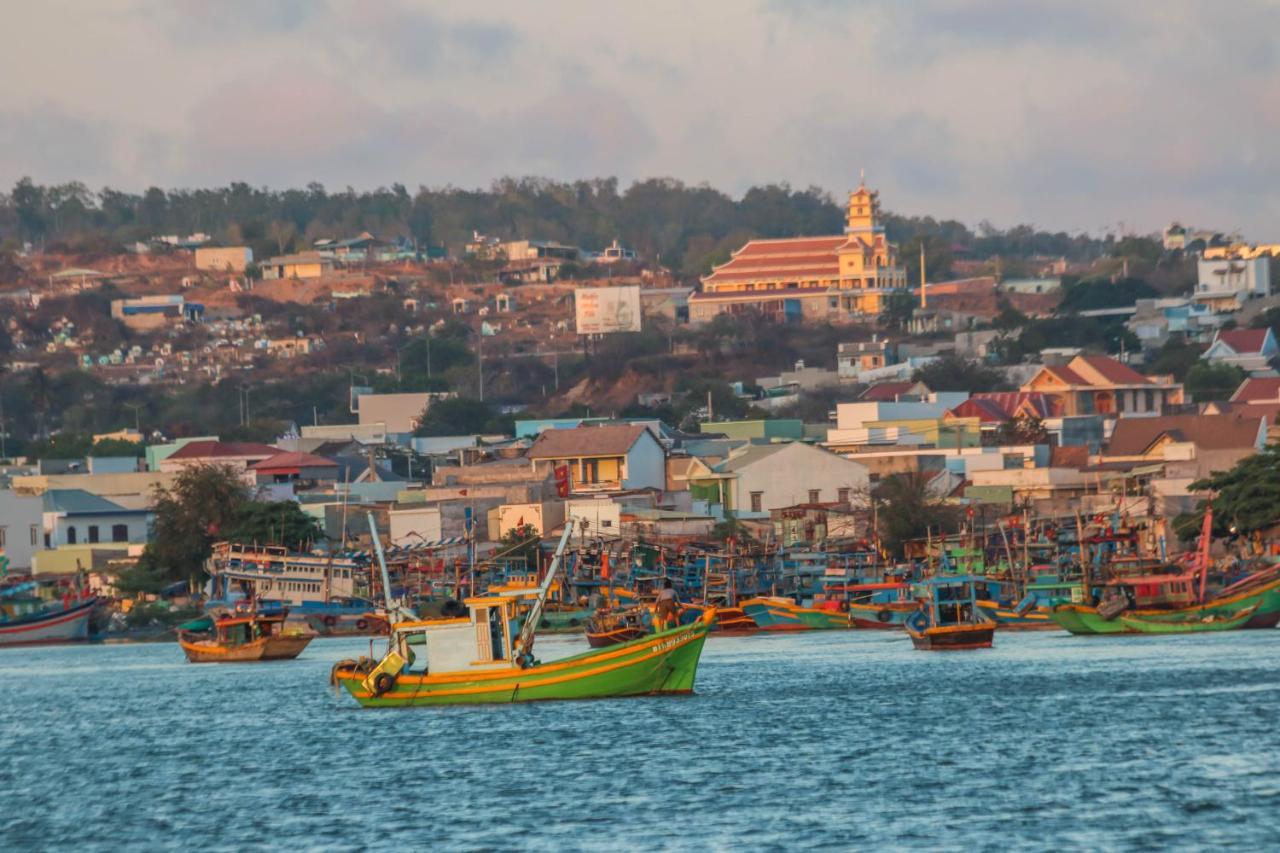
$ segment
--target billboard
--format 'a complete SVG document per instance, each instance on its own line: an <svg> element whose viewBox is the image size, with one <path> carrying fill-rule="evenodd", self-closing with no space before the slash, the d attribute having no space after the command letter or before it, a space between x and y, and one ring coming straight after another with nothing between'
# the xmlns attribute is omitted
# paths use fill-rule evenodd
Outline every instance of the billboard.
<svg viewBox="0 0 1280 853"><path fill-rule="evenodd" d="M641 330L640 291L639 285L597 288L578 288L575 293L576 330L578 334L602 334L618 332L637 332Z"/></svg>

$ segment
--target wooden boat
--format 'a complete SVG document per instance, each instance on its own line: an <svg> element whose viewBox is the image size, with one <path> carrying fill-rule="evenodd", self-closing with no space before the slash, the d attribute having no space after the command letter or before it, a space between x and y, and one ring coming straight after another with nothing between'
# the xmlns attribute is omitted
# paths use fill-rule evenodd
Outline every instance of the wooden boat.
<svg viewBox="0 0 1280 853"><path fill-rule="evenodd" d="M375 613L345 615L327 614L309 614L306 618L307 624L319 636L386 636L389 632L389 626L385 618Z"/></svg>
<svg viewBox="0 0 1280 853"><path fill-rule="evenodd" d="M716 621L712 628L713 632L718 632L724 634L740 634L753 633L759 630L759 625L740 607L725 607L716 609Z"/></svg>
<svg viewBox="0 0 1280 853"><path fill-rule="evenodd" d="M536 627L575 525L568 522L550 566L516 637L514 629L528 590L467 598L468 617L419 622L388 597L387 612L392 615L392 629L386 652L377 662L369 659L339 661L331 672L331 680L364 707L521 702L542 700L596 698L692 692L701 650L716 612L710 610L694 624L682 626L554 662L543 663L532 656ZM387 572L373 515L368 519L381 570Z"/></svg>
<svg viewBox="0 0 1280 853"><path fill-rule="evenodd" d="M920 608L907 619L905 628L915 648L922 650L965 650L991 647L996 624L984 616L977 605L975 585L983 579L968 575L933 577L924 583L925 598L920 602Z"/></svg>
<svg viewBox="0 0 1280 853"><path fill-rule="evenodd" d="M1050 613L1053 621L1073 634L1088 635L1154 632L1139 630L1138 624L1165 623L1185 626L1184 630L1166 632L1175 633L1224 630L1220 623L1232 623L1234 629L1274 627L1280 616L1280 577L1273 577L1270 581L1250 586L1237 585L1199 604L1178 607L1158 606L1156 596L1139 592L1148 587L1191 583L1191 577L1184 575L1164 575L1140 579L1127 579L1109 584L1124 599L1113 597L1105 600L1098 605L1066 604L1055 606ZM1113 602L1129 602L1119 610L1108 606ZM1237 622L1236 617L1246 613L1248 617Z"/></svg>
<svg viewBox="0 0 1280 853"><path fill-rule="evenodd" d="M205 633L179 630L179 642L190 663L228 663L295 659L317 635L312 632L285 631L283 626L288 612L278 612L267 615L253 613L242 615L229 615L213 620L211 630Z"/></svg>
<svg viewBox="0 0 1280 853"><path fill-rule="evenodd" d="M95 597L85 599L76 599L67 605L50 609L48 603L41 601L32 601L30 609L20 607L15 603L13 609L6 608L4 618L0 620L0 647L11 646L88 641L90 617L99 600Z"/></svg>
<svg viewBox="0 0 1280 853"><path fill-rule="evenodd" d="M594 648L602 648L638 639L651 633L653 623L647 607L638 606L623 608L599 610L590 617L585 628L585 634L590 646Z"/></svg>
<svg viewBox="0 0 1280 853"><path fill-rule="evenodd" d="M831 606L805 607L787 598L770 596L748 599L741 604L744 613L753 620L761 631L791 631L848 629L853 627L848 610L842 608L843 603L833 599L822 604Z"/></svg>
<svg viewBox="0 0 1280 853"><path fill-rule="evenodd" d="M1157 634L1196 633L1204 632L1223 631L1240 629L1253 617L1259 605L1255 605L1234 616L1223 616L1211 614L1199 620L1189 621L1181 621L1158 619L1151 619L1138 616L1121 614L1118 618L1129 633Z"/></svg>

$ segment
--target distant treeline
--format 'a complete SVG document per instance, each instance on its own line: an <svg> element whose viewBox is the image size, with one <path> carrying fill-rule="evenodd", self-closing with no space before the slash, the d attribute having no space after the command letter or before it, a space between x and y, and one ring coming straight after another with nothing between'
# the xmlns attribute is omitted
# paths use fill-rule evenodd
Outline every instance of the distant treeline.
<svg viewBox="0 0 1280 853"><path fill-rule="evenodd" d="M95 192L81 182L44 186L25 178L0 197L0 240L12 245L23 242L84 252L109 252L159 234L209 233L221 244L249 244L259 256L299 250L320 237L341 237L367 231L382 237L407 236L424 245L442 245L458 255L473 231L502 237L556 240L598 251L614 239L687 275L703 273L750 237L782 237L841 233L844 201L816 187L796 191L784 183L751 188L739 200L706 185L690 186L672 179L647 179L621 190L616 177L564 182L531 177L498 179L489 189L421 188L412 193L401 183L371 191L329 190L317 182L300 189L274 190L237 182L221 188L164 190L153 186L140 195L108 188ZM1000 230L983 221L974 231L959 221L884 214L889 239L903 244L922 238L946 253L957 247L977 258L1046 255L1085 260L1107 252L1113 240L1041 231L1027 224Z"/></svg>

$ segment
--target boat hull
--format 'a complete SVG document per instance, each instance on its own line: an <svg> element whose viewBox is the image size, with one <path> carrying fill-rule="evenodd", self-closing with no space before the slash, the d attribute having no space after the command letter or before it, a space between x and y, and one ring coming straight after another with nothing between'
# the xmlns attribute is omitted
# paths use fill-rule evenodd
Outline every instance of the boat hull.
<svg viewBox="0 0 1280 853"><path fill-rule="evenodd" d="M879 630L900 630L905 627L906 619L918 608L914 602L895 602L884 604L849 604L849 617L855 628Z"/></svg>
<svg viewBox="0 0 1280 853"><path fill-rule="evenodd" d="M570 658L524 669L508 669L428 675L401 674L389 691L377 696L363 686L364 672L349 668L336 670L333 677L363 707L390 707L501 703L692 693L699 658L710 626L705 620L692 625L683 626Z"/></svg>
<svg viewBox="0 0 1280 853"><path fill-rule="evenodd" d="M786 600L770 599L754 599L742 603L744 614L752 619L762 632L849 629L854 626L848 613L802 607Z"/></svg>
<svg viewBox="0 0 1280 853"><path fill-rule="evenodd" d="M1057 630L1061 627L1052 619L1050 609L1046 607L1036 607L1022 614L1017 613L1013 608L1001 606L991 601L978 601L978 608L985 617L996 623L997 629L1006 631L1011 630L1025 631L1030 630Z"/></svg>
<svg viewBox="0 0 1280 853"><path fill-rule="evenodd" d="M307 625L320 636L386 636L389 632L389 624L383 617L369 614L349 615L328 615L311 614L306 617Z"/></svg>
<svg viewBox="0 0 1280 853"><path fill-rule="evenodd" d="M1254 616L1251 608L1235 618L1212 619L1196 622L1177 622L1145 619L1122 614L1119 618L1128 632L1147 634L1164 634L1197 633L1234 630L1242 628Z"/></svg>
<svg viewBox="0 0 1280 853"><path fill-rule="evenodd" d="M1138 610L1125 612L1110 620L1105 619L1094 606L1067 604L1055 606L1049 614L1056 624L1074 634L1081 635L1100 635L1130 633L1189 633L1223 630L1217 623L1234 620L1248 611L1249 616L1231 629L1262 628L1274 627L1280 619L1280 579L1264 585L1230 596L1211 599L1204 604L1186 608L1166 610ZM1172 631L1144 630L1136 625L1140 622L1144 625L1156 623L1180 624L1188 627L1199 623L1204 627Z"/></svg>
<svg viewBox="0 0 1280 853"><path fill-rule="evenodd" d="M996 625L989 622L975 625L957 625L928 628L920 632L908 625L906 629L916 649L941 651L991 648Z"/></svg>
<svg viewBox="0 0 1280 853"><path fill-rule="evenodd" d="M760 629L756 622L741 608L717 608L715 622L712 627L712 631L724 634L739 634L752 633Z"/></svg>
<svg viewBox="0 0 1280 853"><path fill-rule="evenodd" d="M585 632L588 643L592 648L603 648L638 639L646 635L646 630L640 627L629 626L609 630L593 631L589 626Z"/></svg>
<svg viewBox="0 0 1280 853"><path fill-rule="evenodd" d="M233 646L224 646L213 642L196 640L180 637L179 642L189 662L196 663L239 663L276 660L289 660L298 657L316 635L313 634L300 634L260 638L247 643Z"/></svg>
<svg viewBox="0 0 1280 853"><path fill-rule="evenodd" d="M94 598L57 612L34 615L0 624L0 647L78 642L88 641L90 618L98 601Z"/></svg>

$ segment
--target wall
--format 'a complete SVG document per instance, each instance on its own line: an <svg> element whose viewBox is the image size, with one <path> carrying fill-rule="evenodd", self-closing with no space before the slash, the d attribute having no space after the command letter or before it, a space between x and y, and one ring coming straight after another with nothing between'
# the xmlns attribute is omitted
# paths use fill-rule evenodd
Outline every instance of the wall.
<svg viewBox="0 0 1280 853"><path fill-rule="evenodd" d="M127 530L127 543L147 543L151 516L147 513L121 513L79 514L72 516L65 516L60 513L47 513L46 525L50 530L50 547L59 547L70 544L79 545L120 544L113 541L113 525L124 524ZM97 544L90 541L89 532L90 526L97 526L99 535ZM76 532L76 542L70 542L70 531L73 527Z"/></svg>
<svg viewBox="0 0 1280 853"><path fill-rule="evenodd" d="M35 552L43 548L43 500L38 497L20 496L12 490L0 490L0 529L3 533L3 548L8 558L11 571L29 572L32 567L32 558Z"/></svg>
<svg viewBox="0 0 1280 853"><path fill-rule="evenodd" d="M616 535L620 532L621 518L621 507L613 501L606 499L582 499L566 501L565 507L566 518L585 519L589 522L588 534Z"/></svg>
<svg viewBox="0 0 1280 853"><path fill-rule="evenodd" d="M824 502L837 501L840 488L850 488L855 496L869 487L869 476L867 466L826 451L803 444L792 444L741 469L730 487L733 491L732 509L740 513L751 513L751 492L762 491L762 512L809 502L809 490L819 490L818 500Z"/></svg>
<svg viewBox="0 0 1280 853"><path fill-rule="evenodd" d="M403 393L399 394L364 394L357 397L358 419L360 425L385 424L386 431L390 433L412 433L417 426L419 418L431 400L439 395L428 393Z"/></svg>
<svg viewBox="0 0 1280 853"><path fill-rule="evenodd" d="M93 494L110 499L119 496L150 496L156 488L169 488L177 477L177 473L165 472L137 472L113 474L76 474L19 476L12 479L13 490L30 495L43 495L48 489L82 489Z"/></svg>
<svg viewBox="0 0 1280 853"><path fill-rule="evenodd" d="M652 488L661 490L665 489L665 480L666 454L652 434L645 431L632 447L626 458L626 475L622 486L627 489Z"/></svg>
<svg viewBox="0 0 1280 853"><path fill-rule="evenodd" d="M240 246L237 247L199 248L195 249L195 265L198 270L205 270L219 272L229 271L243 274L248 264L252 263L253 257L252 248Z"/></svg>
<svg viewBox="0 0 1280 853"><path fill-rule="evenodd" d="M443 538L441 512L439 507L392 508L388 513L390 540L395 546L413 546L426 541L435 541Z"/></svg>

